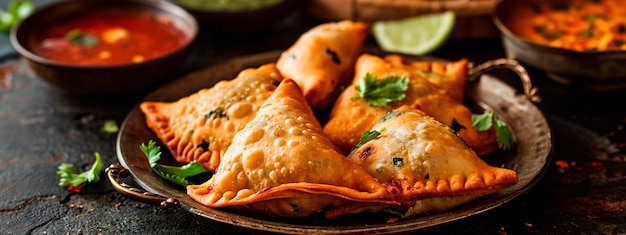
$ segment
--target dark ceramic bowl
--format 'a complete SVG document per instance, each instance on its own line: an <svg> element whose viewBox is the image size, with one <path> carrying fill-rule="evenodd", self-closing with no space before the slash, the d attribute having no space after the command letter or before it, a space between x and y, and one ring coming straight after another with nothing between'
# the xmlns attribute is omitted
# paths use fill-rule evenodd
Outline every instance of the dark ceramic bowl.
<svg viewBox="0 0 626 235"><path fill-rule="evenodd" d="M507 57L516 59L526 65L545 71L549 78L557 82L565 84L578 84L590 90L599 91L609 91L626 89L626 51L578 51L553 47L537 43L517 36L509 28L513 21L526 19L517 15L521 9L530 7L530 2L539 0L508 0L500 2L496 7L494 18L494 22L496 26L500 31L503 44Z"/></svg>
<svg viewBox="0 0 626 235"><path fill-rule="evenodd" d="M182 7L195 16L198 22L209 29L222 33L235 34L245 34L263 31L275 26L287 17L305 1L297 0L283 0L274 4L261 6L252 8L230 9L213 9L196 5L187 4L180 0L169 0ZM209 4L215 1L197 0L206 2L202 4Z"/></svg>
<svg viewBox="0 0 626 235"><path fill-rule="evenodd" d="M80 1L64 1L52 3L39 8L15 27L11 32L10 38L12 44L28 66L36 75L54 86L73 93L88 94L101 94L124 93L145 89L154 86L167 78L182 67L190 53L192 45L198 33L198 27L194 17L180 7L167 1L151 0L82 0ZM171 19L172 25L180 29L186 37L185 42L178 48L173 51L139 63L131 63L112 65L80 65L48 59L34 53L33 49L42 31L60 21L79 14L94 12L108 11L128 11L147 12Z"/></svg>

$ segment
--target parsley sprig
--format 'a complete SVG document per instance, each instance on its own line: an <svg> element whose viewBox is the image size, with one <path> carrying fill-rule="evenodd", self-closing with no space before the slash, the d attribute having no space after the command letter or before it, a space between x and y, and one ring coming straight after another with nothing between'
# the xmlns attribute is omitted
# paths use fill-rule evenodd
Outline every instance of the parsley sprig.
<svg viewBox="0 0 626 235"><path fill-rule="evenodd" d="M487 110L482 114L472 114L472 123L475 129L479 131L483 131L487 130L493 126L495 127L497 135L497 140L499 148L504 149L510 149L514 142L514 140L505 122L504 122L498 118L494 110Z"/></svg>
<svg viewBox="0 0 626 235"><path fill-rule="evenodd" d="M405 98L405 92L408 88L408 77L389 76L379 79L371 73L367 73L366 75L356 87L359 94L351 99L356 100L363 98L371 106L384 106L391 102L401 100Z"/></svg>
<svg viewBox="0 0 626 235"><path fill-rule="evenodd" d="M157 163L160 159L162 154L159 147L153 140L149 140L148 145L141 143L140 148L147 158L153 171L163 178L171 182L175 183L184 187L192 183L187 180L187 178L201 174L209 171L203 167L200 163L196 162L192 162L180 167L176 166L161 165Z"/></svg>
<svg viewBox="0 0 626 235"><path fill-rule="evenodd" d="M82 173L73 165L69 163L63 163L59 165L56 174L60 178L59 185L60 186L74 192L80 192L81 188L88 183L93 183L98 182L100 178L99 176L102 169L103 165L100 154L96 152L95 155L96 160L93 164L90 169Z"/></svg>

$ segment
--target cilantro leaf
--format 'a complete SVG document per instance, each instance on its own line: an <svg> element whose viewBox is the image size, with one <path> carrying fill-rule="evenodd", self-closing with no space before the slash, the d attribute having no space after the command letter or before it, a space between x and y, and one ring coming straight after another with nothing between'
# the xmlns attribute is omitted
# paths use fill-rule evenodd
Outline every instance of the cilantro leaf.
<svg viewBox="0 0 626 235"><path fill-rule="evenodd" d="M399 115L400 113L399 111L393 110L389 112L378 121L378 123L382 123L389 119Z"/></svg>
<svg viewBox="0 0 626 235"><path fill-rule="evenodd" d="M360 84L356 86L356 90L360 93L358 95L352 98L352 100L357 100L363 98L371 106L384 106L391 102L401 100L405 98L405 92L408 88L408 77L389 76L379 79L375 76L369 73L367 73L365 77L361 80Z"/></svg>
<svg viewBox="0 0 626 235"><path fill-rule="evenodd" d="M497 136L498 146L503 149L507 149L511 148L513 143L514 143L514 140L506 124L502 121L496 118L495 121L495 126L497 134Z"/></svg>
<svg viewBox="0 0 626 235"><path fill-rule="evenodd" d="M472 124L474 128L478 131L485 131L491 128L493 124L494 114L493 116L494 112L492 111L487 111L482 114L473 114L472 117Z"/></svg>
<svg viewBox="0 0 626 235"><path fill-rule="evenodd" d="M104 133L109 134L113 134L118 132L119 130L119 128L115 120L106 120L101 130Z"/></svg>
<svg viewBox="0 0 626 235"><path fill-rule="evenodd" d="M493 126L496 130L498 146L502 149L510 149L514 142L514 140L505 122L497 118L496 112L493 110L489 110L481 114L472 114L472 123L474 128L479 131L484 131L489 129Z"/></svg>
<svg viewBox="0 0 626 235"><path fill-rule="evenodd" d="M145 154L149 161L151 168L154 168L159 160L161 155L160 146L156 146L155 142L151 140L149 140L147 147L143 142L140 146L141 151Z"/></svg>
<svg viewBox="0 0 626 235"><path fill-rule="evenodd" d="M371 131L367 131L363 132L360 139L357 144L353 147L352 151L355 151L353 150L357 149L366 143L382 134L382 132L386 129L384 128L379 131L374 131L376 130Z"/></svg>
<svg viewBox="0 0 626 235"><path fill-rule="evenodd" d="M71 186L77 187L85 183L89 183L98 182L100 178L99 176L102 169L103 165L100 154L96 152L95 155L96 160L95 161L90 169L86 171L81 173L78 169L71 164L67 163L63 163L59 165L56 174L60 178L59 185L64 188L67 188Z"/></svg>
<svg viewBox="0 0 626 235"><path fill-rule="evenodd" d="M92 35L84 33L79 29L75 29L71 31L70 31L65 34L65 37L73 43L82 46L94 46L98 44L99 42L98 38Z"/></svg>
<svg viewBox="0 0 626 235"><path fill-rule="evenodd" d="M161 155L160 146L157 146L153 140L149 140L148 145L141 143L140 148L147 157L151 167L155 173L161 177L169 181L177 184L182 186L186 186L192 183L187 180L188 176L189 177L195 176L209 171L203 167L200 163L196 162L192 162L187 164L183 166L175 166L161 165L157 163L160 159Z"/></svg>

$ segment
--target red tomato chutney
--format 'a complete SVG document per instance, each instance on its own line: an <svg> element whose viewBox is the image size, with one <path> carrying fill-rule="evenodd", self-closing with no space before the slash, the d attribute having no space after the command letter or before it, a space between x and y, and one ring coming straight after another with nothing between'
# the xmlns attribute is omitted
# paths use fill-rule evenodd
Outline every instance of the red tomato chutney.
<svg viewBox="0 0 626 235"><path fill-rule="evenodd" d="M81 65L113 65L133 63L139 63L173 51L187 41L187 37L182 30L176 28L170 17L147 12L119 12L96 12L75 17L59 22L44 30L31 50L36 54L45 58L62 62Z"/></svg>

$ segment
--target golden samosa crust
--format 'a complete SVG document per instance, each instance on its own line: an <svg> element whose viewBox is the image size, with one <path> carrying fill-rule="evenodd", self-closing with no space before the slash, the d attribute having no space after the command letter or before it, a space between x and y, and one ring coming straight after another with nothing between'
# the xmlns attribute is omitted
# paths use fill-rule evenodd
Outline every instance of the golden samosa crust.
<svg viewBox="0 0 626 235"><path fill-rule="evenodd" d="M211 88L207 88L173 102L155 102L147 101L140 104L140 108L145 115L147 126L152 129L157 136L166 146L176 160L183 163L197 161L210 170L216 169L222 156L231 143L233 137L240 130L253 118L260 107L276 88L278 84L283 78L276 68L275 64L267 64L256 68L252 68L241 71L235 79L227 81L220 81Z"/></svg>
<svg viewBox="0 0 626 235"><path fill-rule="evenodd" d="M332 109L327 123L324 127L324 131L338 148L347 154L358 141L362 133L370 128L388 112L403 105L417 106L420 110L446 125L453 127L466 143L482 156L497 150L496 133L493 128L486 131L478 131L473 127L471 118L472 114L471 110L455 99L446 91L430 82L428 78L418 75L414 72L389 63L382 58L367 54L362 54L356 62L354 80L340 95ZM356 88L368 72L379 79L389 76L409 77L408 87L403 100L390 103L385 106L371 106L363 99L352 99L358 95Z"/></svg>
<svg viewBox="0 0 626 235"><path fill-rule="evenodd" d="M468 71L468 59L461 59L457 61L449 62L442 62L426 60L427 61L412 61L398 54L388 54L383 59L393 67L407 71L415 76L420 76L425 78L430 82L438 86L458 101L462 102L465 94L465 85L467 81Z"/></svg>
<svg viewBox="0 0 626 235"><path fill-rule="evenodd" d="M348 158L360 166L377 179L393 193L395 200L403 204L403 212L410 208L408 213L420 213L444 210L459 205L482 195L493 193L517 183L518 177L515 171L503 168L493 167L481 160L475 152L471 149L448 127L420 111L403 106L399 109L392 111L376 124L371 130L377 131L381 134L351 152Z"/></svg>
<svg viewBox="0 0 626 235"><path fill-rule="evenodd" d="M376 180L362 169L339 153L323 132L321 127L307 103L296 83L290 79L285 79L259 111L256 117L245 126L235 137L212 178L201 185L189 185L187 191L189 196L199 202L210 207L237 207L281 217L303 217L320 212L327 208L341 205L351 201L373 202L389 204L393 202L388 191Z"/></svg>
<svg viewBox="0 0 626 235"><path fill-rule="evenodd" d="M368 24L346 20L345 21L325 23L317 26L304 33L293 45L283 52L277 62L277 67L284 76L291 78L300 86L306 99L314 110L322 109L330 105L338 95L341 86L348 83L353 71L354 64L361 50L369 29Z"/></svg>

